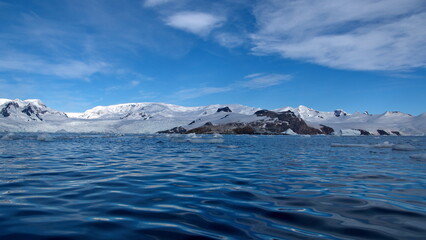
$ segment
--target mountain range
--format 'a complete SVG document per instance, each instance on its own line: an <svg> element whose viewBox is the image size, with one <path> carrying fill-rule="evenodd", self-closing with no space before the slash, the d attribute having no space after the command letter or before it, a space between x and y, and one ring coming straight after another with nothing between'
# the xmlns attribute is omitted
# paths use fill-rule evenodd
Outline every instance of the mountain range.
<svg viewBox="0 0 426 240"><path fill-rule="evenodd" d="M351 114L340 109L330 112L319 111L303 106L295 108L291 107L269 110L235 104L223 105L214 105L195 107L187 107L162 103L130 103L107 106L99 106L88 110L82 113L65 113L48 107L41 101L37 99L20 100L0 99L0 132L64 132L87 133L209 133L236 134L311 134L356 135L426 135L426 113L416 116L400 112L386 112L382 114L356 113Z"/></svg>

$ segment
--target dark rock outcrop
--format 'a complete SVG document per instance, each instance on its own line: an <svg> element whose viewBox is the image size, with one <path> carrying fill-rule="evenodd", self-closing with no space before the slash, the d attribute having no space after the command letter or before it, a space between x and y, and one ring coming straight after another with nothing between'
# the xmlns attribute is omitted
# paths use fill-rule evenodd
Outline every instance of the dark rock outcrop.
<svg viewBox="0 0 426 240"><path fill-rule="evenodd" d="M20 107L19 106L17 103L13 102L10 102L6 104L5 107L4 106L0 112L0 114L4 117L9 117L10 115L10 111L12 107L16 109Z"/></svg>
<svg viewBox="0 0 426 240"><path fill-rule="evenodd" d="M256 132L254 128L250 126L246 126L242 127L236 128L233 130L235 134L255 134Z"/></svg>
<svg viewBox="0 0 426 240"><path fill-rule="evenodd" d="M232 111L227 105L226 107L220 108L218 108L217 112L232 112Z"/></svg>
<svg viewBox="0 0 426 240"><path fill-rule="evenodd" d="M125 115L119 118L122 119L126 119L130 117L131 116L135 116L135 115L139 117L143 120L147 120L151 118L152 118L152 117L144 112L135 113L129 112L131 113L128 113Z"/></svg>
<svg viewBox="0 0 426 240"><path fill-rule="evenodd" d="M379 129L376 131L381 135L386 135L384 136L391 135L389 133L383 130Z"/></svg>
<svg viewBox="0 0 426 240"><path fill-rule="evenodd" d="M217 133L224 134L257 134L254 128L244 123L227 123L229 124L215 125L204 125L200 127L192 129L186 132L187 133L206 134L213 134Z"/></svg>
<svg viewBox="0 0 426 240"><path fill-rule="evenodd" d="M334 111L334 114L336 117L345 116L347 115L347 113L340 109L338 109Z"/></svg>
<svg viewBox="0 0 426 240"><path fill-rule="evenodd" d="M169 130L160 131L157 133L167 133L171 134L173 133L182 134L187 133L187 130L184 128L180 126L181 127L176 127Z"/></svg>
<svg viewBox="0 0 426 240"><path fill-rule="evenodd" d="M295 133L312 135L325 133L323 131L308 126L301 118L296 116L293 112L289 111L283 112L277 112L266 110L261 110L254 113L259 117L267 117L264 119L247 123L235 122L224 124L214 125L209 122L202 126L188 131L185 133L209 134L213 133L228 134L268 134L272 135L277 134L281 134L291 128Z"/></svg>
<svg viewBox="0 0 426 240"><path fill-rule="evenodd" d="M22 113L24 113L28 116L30 116L35 113L32 107L30 106L32 105L27 105L22 111Z"/></svg>
<svg viewBox="0 0 426 240"><path fill-rule="evenodd" d="M39 113L40 111L43 115L43 111L42 113L39 109L35 108L33 108L29 103L21 112L26 114L27 116L32 117L33 117L34 114L39 120L43 121L44 120L40 117ZM32 118L30 119L37 120L33 118Z"/></svg>
<svg viewBox="0 0 426 240"><path fill-rule="evenodd" d="M391 131L392 134L399 136L401 136L400 132L398 131Z"/></svg>
<svg viewBox="0 0 426 240"><path fill-rule="evenodd" d="M276 118L278 117L278 113L272 111L266 110L260 110L258 111L257 111L254 113L255 115L261 117L259 116L263 116L271 118Z"/></svg>
<svg viewBox="0 0 426 240"><path fill-rule="evenodd" d="M330 134L334 133L334 129L330 127L323 125L319 125L322 127L320 128L323 133L327 135L332 135Z"/></svg>
<svg viewBox="0 0 426 240"><path fill-rule="evenodd" d="M362 129L355 129L361 132L360 133L360 134L366 136L368 136L372 135L370 132Z"/></svg>
<svg viewBox="0 0 426 240"><path fill-rule="evenodd" d="M369 131L362 129L353 129L359 131L362 136L369 136L374 135L369 132Z"/></svg>
<svg viewBox="0 0 426 240"><path fill-rule="evenodd" d="M188 134L192 133L199 134L208 134L219 133L219 131L215 131L215 127L213 126L200 126L202 127L195 128L187 131L186 133ZM222 133L224 133L223 131Z"/></svg>

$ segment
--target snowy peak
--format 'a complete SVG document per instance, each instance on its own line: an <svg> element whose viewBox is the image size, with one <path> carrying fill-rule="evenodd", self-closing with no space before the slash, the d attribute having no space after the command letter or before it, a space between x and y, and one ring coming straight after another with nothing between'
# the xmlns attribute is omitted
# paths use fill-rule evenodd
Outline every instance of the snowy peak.
<svg viewBox="0 0 426 240"><path fill-rule="evenodd" d="M305 120L309 120L322 119L329 118L335 116L334 113L330 112L321 112L303 105L300 105L300 106L296 108L290 107L286 107L275 110L273 111L279 112L292 111L296 116L300 117Z"/></svg>
<svg viewBox="0 0 426 240"><path fill-rule="evenodd" d="M389 117L412 117L412 115L410 114L405 113L397 111L387 111L383 114L382 115L382 116Z"/></svg>
<svg viewBox="0 0 426 240"><path fill-rule="evenodd" d="M336 109L335 111L334 109L334 115L337 117L346 116L349 114L344 111L345 110L340 109Z"/></svg>
<svg viewBox="0 0 426 240"><path fill-rule="evenodd" d="M39 108L47 108L47 106L39 99L28 99L23 101L26 103L30 103L30 104Z"/></svg>
<svg viewBox="0 0 426 240"><path fill-rule="evenodd" d="M67 118L67 114L48 108L41 100L35 99L22 100L16 99L17 100L4 99L0 99L0 118L6 118L21 121L42 121L45 119L56 119Z"/></svg>
<svg viewBox="0 0 426 240"><path fill-rule="evenodd" d="M223 105L219 104L205 106L187 107L170 104L149 102L141 103L130 103L107 106L99 106L88 110L83 113L70 113L70 119L66 114L47 107L43 102L37 99L20 100L0 99L0 131L32 132L37 131L54 132L58 131L77 132L151 133L179 127L184 127L188 130L205 126L211 126L205 128L214 128L225 125L231 127L250 126L260 131L272 132L273 129L285 132L287 124L299 125L290 123L284 116L289 116L288 111L292 112L290 119L301 119L311 128L321 131L325 134L355 132L365 135L391 134L396 135L426 135L426 113L416 116L394 111L381 114L357 113L350 114L341 109L328 112L323 112L301 105L296 108L286 107L265 113L278 115L277 117L262 115L259 108L250 107L236 104ZM305 131L291 128L292 132L301 133ZM309 130L306 126L301 126Z"/></svg>
<svg viewBox="0 0 426 240"><path fill-rule="evenodd" d="M79 115L73 114L73 117L88 119L140 119L144 120L153 119L178 118L186 118L190 119L213 114L219 111L224 111L245 114L252 114L259 109L236 104L226 105L213 105L197 107L185 107L171 104L159 103L147 103L133 103L121 104L106 106L100 106L90 109Z"/></svg>

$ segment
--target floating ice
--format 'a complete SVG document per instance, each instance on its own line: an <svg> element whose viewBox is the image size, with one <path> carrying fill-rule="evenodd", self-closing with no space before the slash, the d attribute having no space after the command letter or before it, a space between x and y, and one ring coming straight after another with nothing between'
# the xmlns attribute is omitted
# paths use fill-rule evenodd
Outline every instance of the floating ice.
<svg viewBox="0 0 426 240"><path fill-rule="evenodd" d="M194 133L190 133L192 134L183 135L179 134L173 135L170 136L170 141L173 142L179 142L184 143L182 142L199 143L222 143L225 141L224 140L223 136L219 134L207 135L198 135Z"/></svg>
<svg viewBox="0 0 426 240"><path fill-rule="evenodd" d="M216 147L221 148L232 149L239 148L239 146L233 145L219 145Z"/></svg>
<svg viewBox="0 0 426 240"><path fill-rule="evenodd" d="M37 136L37 140L40 141L51 141L54 139L50 136L52 135L46 134L41 134Z"/></svg>
<svg viewBox="0 0 426 240"><path fill-rule="evenodd" d="M224 139L222 138L192 138L194 139L189 139L189 142L194 143L223 143L224 141Z"/></svg>
<svg viewBox="0 0 426 240"><path fill-rule="evenodd" d="M339 131L339 135L342 136L360 136L361 134L362 133L358 130L350 129L342 129Z"/></svg>
<svg viewBox="0 0 426 240"><path fill-rule="evenodd" d="M390 143L386 141L387 142L385 142L378 144L347 144L333 143L332 142L331 147L356 147L373 148L394 148L392 147L396 145Z"/></svg>
<svg viewBox="0 0 426 240"><path fill-rule="evenodd" d="M426 160L426 153L422 153L424 154L418 154L410 155L410 158L420 160Z"/></svg>
<svg viewBox="0 0 426 240"><path fill-rule="evenodd" d="M3 140L15 140L19 138L13 133L9 133L5 135L0 139Z"/></svg>
<svg viewBox="0 0 426 240"><path fill-rule="evenodd" d="M170 135L169 135L171 143L172 142L180 143L185 142L189 142L189 140L188 140L186 135L178 134L172 134Z"/></svg>
<svg viewBox="0 0 426 240"><path fill-rule="evenodd" d="M290 128L285 131L281 133L283 134L288 135L297 135L297 133L296 133Z"/></svg>
<svg viewBox="0 0 426 240"><path fill-rule="evenodd" d="M202 137L194 133L191 133L186 135L188 138L200 138Z"/></svg>
<svg viewBox="0 0 426 240"><path fill-rule="evenodd" d="M384 142L379 144L371 145L375 148L391 148L395 145L391 143L390 143L387 141Z"/></svg>
<svg viewBox="0 0 426 240"><path fill-rule="evenodd" d="M373 145L365 144L345 144L333 143L332 142L331 147L370 147Z"/></svg>
<svg viewBox="0 0 426 240"><path fill-rule="evenodd" d="M392 150L403 151L412 151L417 149L413 146L408 144L397 144L393 146L392 149Z"/></svg>

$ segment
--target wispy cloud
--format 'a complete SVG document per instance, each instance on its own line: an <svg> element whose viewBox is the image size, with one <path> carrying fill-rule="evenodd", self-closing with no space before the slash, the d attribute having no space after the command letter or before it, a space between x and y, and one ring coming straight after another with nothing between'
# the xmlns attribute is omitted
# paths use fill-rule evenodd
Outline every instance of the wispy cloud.
<svg viewBox="0 0 426 240"><path fill-rule="evenodd" d="M252 89L256 89L265 88L278 85L286 81L292 80L291 79L291 75L277 74L271 74L258 73L254 74L251 74L245 77L245 79L249 79L249 80L242 82L238 83L243 87L244 87Z"/></svg>
<svg viewBox="0 0 426 240"><path fill-rule="evenodd" d="M285 58L298 59L334 68L360 70L397 70L421 67L426 67L426 31L424 27L426 20L426 5L423 0L411 0L402 2L398 0L379 0L375 1L363 0L354 1L350 0L336 1L332 0L316 1L306 0L294 1L266 0L256 6L254 11L259 29L251 36L254 46L252 50L256 54L279 54Z"/></svg>
<svg viewBox="0 0 426 240"><path fill-rule="evenodd" d="M143 4L144 4L145 7L154 7L168 3L174 1L172 0L145 0Z"/></svg>
<svg viewBox="0 0 426 240"><path fill-rule="evenodd" d="M49 62L38 57L37 56L21 54L15 54L8 56L7 55L0 58L0 71L11 71L28 73L33 74L38 74L55 76L60 78L77 79L87 80L92 75L96 73L104 71L109 64L102 62L86 62L75 60L67 60L60 62Z"/></svg>
<svg viewBox="0 0 426 240"><path fill-rule="evenodd" d="M209 95L234 91L238 89L246 89L253 90L266 88L279 85L291 79L291 75L278 74L272 73L254 73L244 77L244 80L240 81L236 81L226 86L218 87L205 87L184 89L177 92L172 97L182 100L192 99L202 97Z"/></svg>
<svg viewBox="0 0 426 240"><path fill-rule="evenodd" d="M112 74L115 74L116 78L122 81L126 81L129 80L135 83L146 82L153 81L154 79L153 77L137 72L127 69L118 69Z"/></svg>
<svg viewBox="0 0 426 240"><path fill-rule="evenodd" d="M127 91L132 90L136 88L136 89L140 87L141 81L139 80L131 80L126 82L125 80L122 80L117 83L117 84L110 86L109 86L104 89L105 93L112 93L120 91ZM140 89L139 91L141 91Z"/></svg>
<svg viewBox="0 0 426 240"><path fill-rule="evenodd" d="M139 81L135 80L134 80L130 82L130 85L134 87L138 86L140 83Z"/></svg>
<svg viewBox="0 0 426 240"><path fill-rule="evenodd" d="M209 13L202 12L188 11L180 12L174 14L170 16L165 20L166 24L172 27L180 29L197 35L204 36L208 35L213 29L219 27L223 23L224 19L223 17L214 15Z"/></svg>
<svg viewBox="0 0 426 240"><path fill-rule="evenodd" d="M234 90L230 87L203 87L201 88L196 88L184 89L177 92L173 95L174 98L181 99L183 100L192 99L212 94L227 92Z"/></svg>
<svg viewBox="0 0 426 240"><path fill-rule="evenodd" d="M240 46L244 43L246 39L242 36L237 34L224 32L223 32L216 34L214 37L217 42L221 45L228 48L234 48Z"/></svg>

